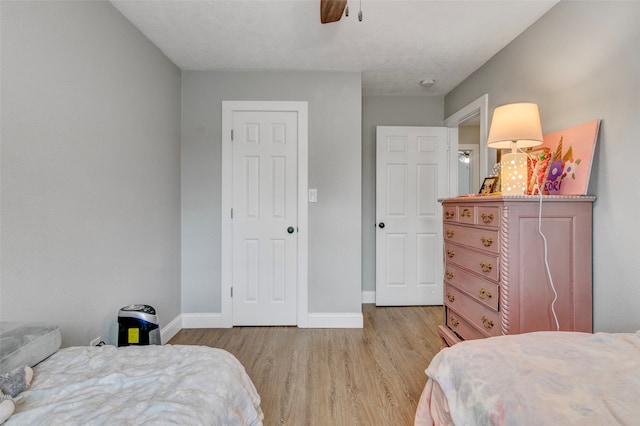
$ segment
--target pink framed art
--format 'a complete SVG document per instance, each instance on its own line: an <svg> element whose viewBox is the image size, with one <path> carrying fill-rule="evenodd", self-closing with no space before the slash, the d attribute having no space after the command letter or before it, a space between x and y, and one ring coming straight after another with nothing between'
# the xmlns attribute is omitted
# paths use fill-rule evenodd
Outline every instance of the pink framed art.
<svg viewBox="0 0 640 426"><path fill-rule="evenodd" d="M599 120L593 120L586 123L556 132L544 135L543 144L527 151L530 155L528 167L529 181L526 194L537 194L536 185L543 188L543 194L556 195L586 195L591 171L599 127Z"/></svg>

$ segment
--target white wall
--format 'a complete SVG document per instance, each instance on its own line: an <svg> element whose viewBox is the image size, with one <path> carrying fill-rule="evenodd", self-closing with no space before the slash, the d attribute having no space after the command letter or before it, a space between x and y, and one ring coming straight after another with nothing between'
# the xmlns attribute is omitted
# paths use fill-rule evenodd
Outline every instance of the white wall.
<svg viewBox="0 0 640 426"><path fill-rule="evenodd" d="M544 133L550 133L594 119L602 120L589 192L599 197L594 206L594 330L599 331L634 331L640 328L640 265L637 246L640 239L640 227L635 224L640 206L637 151L640 132L640 28L640 2L588 2L566 1L558 4L525 32L445 97L445 115L449 116L484 93L488 93L491 110L497 105L519 101L531 101L539 104Z"/></svg>
<svg viewBox="0 0 640 426"><path fill-rule="evenodd" d="M42 321L61 325L63 345L85 345L99 335L109 344L117 341L117 309L129 303L149 303L158 309L163 327L180 313L180 70L107 2L2 2L1 103L1 255L0 316L3 321Z"/></svg>
<svg viewBox="0 0 640 426"><path fill-rule="evenodd" d="M362 258L363 292L375 292L375 211L376 157L376 126L442 126L444 97L411 96L363 96L362 101Z"/></svg>
<svg viewBox="0 0 640 426"><path fill-rule="evenodd" d="M182 313L220 313L220 303L221 110L221 102L247 100L268 101L307 101L309 117L309 187L318 189L318 202L309 204L309 277L308 307L310 313L360 313L361 267L361 78L359 73L337 72L226 72L184 71L182 77L183 92L182 145Z"/></svg>

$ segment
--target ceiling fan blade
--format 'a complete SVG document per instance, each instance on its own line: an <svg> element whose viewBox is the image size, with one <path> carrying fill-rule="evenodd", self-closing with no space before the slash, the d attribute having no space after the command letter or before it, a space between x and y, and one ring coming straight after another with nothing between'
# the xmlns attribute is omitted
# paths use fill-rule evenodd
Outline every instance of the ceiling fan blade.
<svg viewBox="0 0 640 426"><path fill-rule="evenodd" d="M342 16L348 0L320 0L320 19L322 24L336 22L340 20Z"/></svg>

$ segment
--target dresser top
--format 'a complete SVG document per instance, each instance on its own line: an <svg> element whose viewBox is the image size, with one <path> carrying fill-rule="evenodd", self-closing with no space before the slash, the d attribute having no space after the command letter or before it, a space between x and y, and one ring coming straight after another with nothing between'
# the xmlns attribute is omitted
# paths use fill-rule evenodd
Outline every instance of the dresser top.
<svg viewBox="0 0 640 426"><path fill-rule="evenodd" d="M488 195L471 194L462 196L442 199L437 200L443 203L448 202L467 203L465 202L474 203L480 202L485 203L520 202L539 202L542 197L543 202L594 202L597 198L592 195L543 195L541 198L539 195L511 195L507 196L498 194L494 195Z"/></svg>

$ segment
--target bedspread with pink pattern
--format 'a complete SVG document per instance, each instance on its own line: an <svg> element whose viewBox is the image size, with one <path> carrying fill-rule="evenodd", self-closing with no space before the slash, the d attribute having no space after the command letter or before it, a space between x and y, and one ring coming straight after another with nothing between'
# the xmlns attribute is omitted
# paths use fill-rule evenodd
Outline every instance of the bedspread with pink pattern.
<svg viewBox="0 0 640 426"><path fill-rule="evenodd" d="M472 425L625 425L638 424L640 417L640 331L633 333L609 333L537 332L461 342L438 353L427 368L428 381L420 401L416 415L415 425L439 424Z"/></svg>

